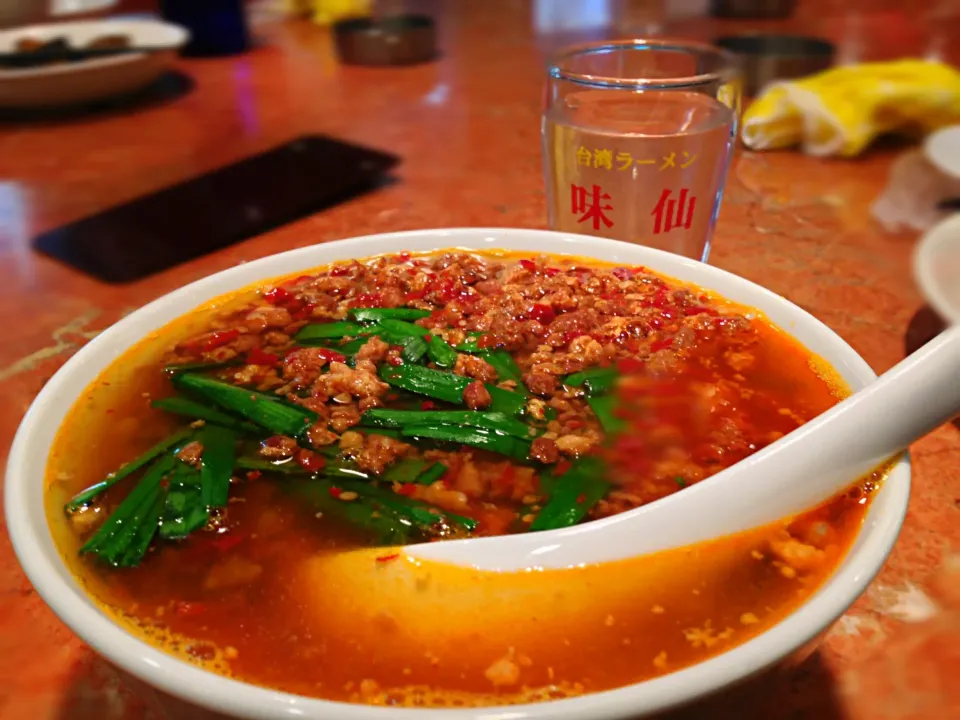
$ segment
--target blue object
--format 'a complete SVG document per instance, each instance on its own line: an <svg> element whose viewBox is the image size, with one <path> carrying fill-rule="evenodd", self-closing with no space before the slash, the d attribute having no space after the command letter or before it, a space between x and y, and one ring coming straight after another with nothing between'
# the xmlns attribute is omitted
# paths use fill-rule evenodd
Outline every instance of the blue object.
<svg viewBox="0 0 960 720"><path fill-rule="evenodd" d="M244 8L243 0L161 0L161 11L164 18L170 22L178 24L188 29L192 35L184 50L184 54L194 56L218 56L238 54L249 50L250 43Z"/></svg>

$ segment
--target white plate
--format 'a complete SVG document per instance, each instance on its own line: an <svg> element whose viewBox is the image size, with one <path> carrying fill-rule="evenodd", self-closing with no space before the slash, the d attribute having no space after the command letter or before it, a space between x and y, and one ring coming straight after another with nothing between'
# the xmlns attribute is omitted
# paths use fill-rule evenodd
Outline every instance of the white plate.
<svg viewBox="0 0 960 720"><path fill-rule="evenodd" d="M960 324L960 212L937 224L922 236L914 255L914 273L921 291L930 306L949 322Z"/></svg>
<svg viewBox="0 0 960 720"><path fill-rule="evenodd" d="M94 603L62 561L48 527L43 501L45 469L56 432L79 395L111 362L144 337L211 299L254 283L299 272L332 262L403 250L426 251L455 247L473 249L505 248L532 253L548 252L581 255L621 264L640 265L714 291L734 301L761 310L774 323L827 362L855 391L877 378L866 362L842 339L807 312L762 287L717 268L659 250L606 239L546 231L498 228L461 228L383 234L304 247L237 266L185 286L132 313L86 345L64 365L44 387L25 416L10 451L5 482L6 521L14 549L30 581L49 606L79 636L115 664L141 680L176 697L232 717L253 720L329 720L609 720L640 717L677 706L748 677L802 650L823 633L862 593L890 553L906 513L910 487L909 459L901 457L874 497L855 541L844 561L807 602L770 630L724 653L685 669L626 687L565 700L535 704L469 709L401 709L337 703L270 690L210 673L159 650L124 630ZM167 717L184 718L185 710L171 702Z"/></svg>
<svg viewBox="0 0 960 720"><path fill-rule="evenodd" d="M150 83L171 67L179 50L187 41L190 33L178 25L150 20L115 20L64 22L27 26L0 31L0 52L14 52L16 43L23 38L46 40L63 37L72 46L81 48L99 36L117 34L129 36L132 46L165 48L154 52L124 54L74 62L19 69L0 69L0 108L35 108L77 104L106 98L138 89Z"/></svg>

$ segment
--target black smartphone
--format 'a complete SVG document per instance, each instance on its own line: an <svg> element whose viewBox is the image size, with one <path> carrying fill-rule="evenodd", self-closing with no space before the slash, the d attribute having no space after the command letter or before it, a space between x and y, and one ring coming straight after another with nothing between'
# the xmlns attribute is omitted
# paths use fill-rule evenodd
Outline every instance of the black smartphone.
<svg viewBox="0 0 960 720"><path fill-rule="evenodd" d="M36 237L32 244L39 251L109 283L131 282L251 237L381 185L386 172L400 161L396 156L322 136L307 136L206 174L115 207Z"/></svg>

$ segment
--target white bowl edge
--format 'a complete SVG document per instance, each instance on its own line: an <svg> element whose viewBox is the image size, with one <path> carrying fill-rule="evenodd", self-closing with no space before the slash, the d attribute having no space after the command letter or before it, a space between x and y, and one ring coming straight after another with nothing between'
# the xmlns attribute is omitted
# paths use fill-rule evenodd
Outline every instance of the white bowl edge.
<svg viewBox="0 0 960 720"><path fill-rule="evenodd" d="M683 704L761 671L819 635L849 607L880 569L894 543L906 512L910 486L909 459L900 460L874 498L855 544L835 574L803 606L769 631L716 657L683 670L635 685L571 699L531 705L449 710L378 708L329 702L272 691L206 672L156 649L123 630L89 599L60 559L48 527L43 504L43 472L56 431L78 395L110 363L141 338L210 299L248 285L339 260L392 252L442 249L447 247L494 248L574 254L631 265L643 265L663 274L710 289L731 300L762 310L769 319L827 360L854 390L876 377L870 368L843 340L809 314L759 286L708 265L652 249L609 240L544 231L501 228L464 228L383 234L309 246L234 267L181 288L141 308L102 333L71 358L42 389L17 431L7 465L5 500L8 529L17 555L30 581L55 613L78 635L108 659L155 687L187 701L240 718L261 719L289 716L318 719L332 716L349 720L381 720L389 716L518 720L525 718L631 718Z"/></svg>

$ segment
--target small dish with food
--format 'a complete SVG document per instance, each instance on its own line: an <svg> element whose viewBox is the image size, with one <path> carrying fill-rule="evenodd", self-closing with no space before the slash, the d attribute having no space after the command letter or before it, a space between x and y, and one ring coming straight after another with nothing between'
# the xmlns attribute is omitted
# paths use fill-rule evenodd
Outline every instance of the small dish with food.
<svg viewBox="0 0 960 720"><path fill-rule="evenodd" d="M188 31L177 25L156 20L112 19L47 23L0 30L0 108L20 109L65 106L96 101L137 90L151 83L172 67L179 51L189 37ZM150 49L143 52L134 52L138 48Z"/></svg>
<svg viewBox="0 0 960 720"><path fill-rule="evenodd" d="M302 717L377 718L401 705L426 716L481 717L496 707L520 717L625 717L655 712L727 685L788 656L819 634L852 603L884 562L902 522L910 485L906 460L864 478L839 497L790 519L706 543L594 566L497 574L411 560L403 545L519 533L545 533L628 511L699 483L776 440L875 378L867 365L831 331L785 300L718 269L644 247L544 231L472 229L402 233L324 244L245 264L174 292L126 318L85 347L45 386L19 431L8 467L6 507L15 549L36 588L73 630L121 667L169 693L238 717L268 718L293 709Z"/></svg>

